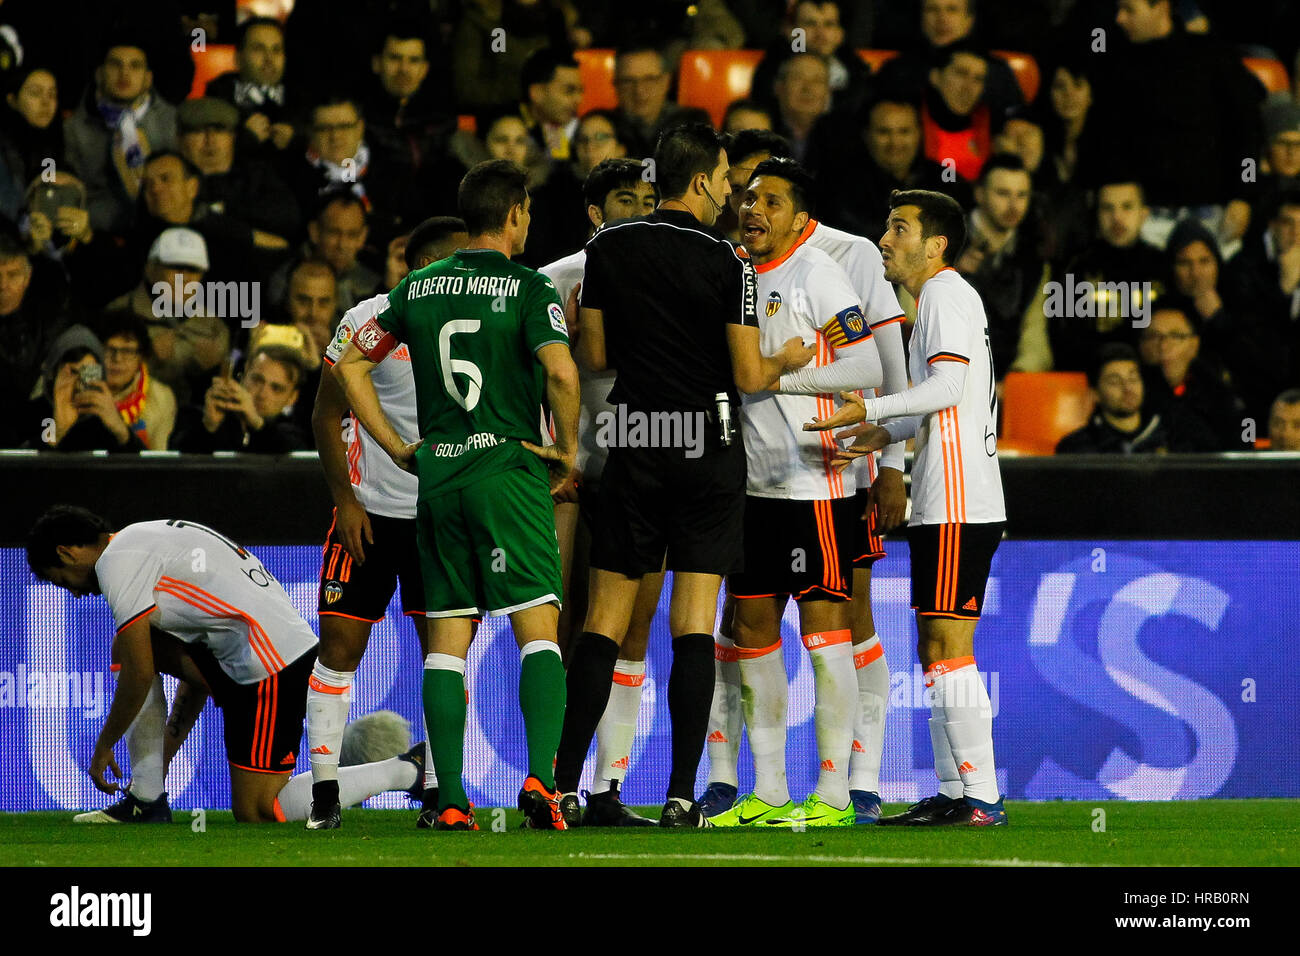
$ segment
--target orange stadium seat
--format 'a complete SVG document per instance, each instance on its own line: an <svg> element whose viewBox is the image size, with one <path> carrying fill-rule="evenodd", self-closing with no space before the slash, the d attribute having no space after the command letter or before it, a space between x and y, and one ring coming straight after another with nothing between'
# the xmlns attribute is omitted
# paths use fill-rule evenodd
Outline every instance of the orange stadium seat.
<svg viewBox="0 0 1300 956"><path fill-rule="evenodd" d="M873 73L878 72L883 63L898 56L898 51L883 49L857 49L857 54L871 69Z"/></svg>
<svg viewBox="0 0 1300 956"><path fill-rule="evenodd" d="M1006 62L1014 74L1021 88L1026 103L1032 103L1037 95L1039 90L1041 81L1039 67L1035 59L1029 54L1013 51L993 50L992 53Z"/></svg>
<svg viewBox="0 0 1300 956"><path fill-rule="evenodd" d="M1068 433L1086 424L1093 408L1094 400L1084 374L1073 372L1051 372L1025 373L1011 372L1005 377L1002 404L1003 418L998 450L1045 455L1054 453L1057 442Z"/></svg>
<svg viewBox="0 0 1300 956"><path fill-rule="evenodd" d="M208 82L218 76L236 69L235 48L234 44L207 44L205 50L201 51L192 50L192 57L195 67L195 71L191 89L188 98L197 98L203 96Z"/></svg>
<svg viewBox="0 0 1300 956"><path fill-rule="evenodd" d="M582 49L574 52L579 66L580 76L583 86L583 96L579 106L579 115L593 109L613 109L616 105L617 99L613 83L614 69L614 51L610 49Z"/></svg>
<svg viewBox="0 0 1300 956"><path fill-rule="evenodd" d="M734 50L688 50L682 55L678 78L678 101L680 105L703 108L708 111L714 124L720 128L728 105L733 101L750 96L753 75L764 54L762 50L738 49Z"/></svg>
<svg viewBox="0 0 1300 956"><path fill-rule="evenodd" d="M1279 60L1267 58L1244 57L1242 62L1260 81L1270 93L1290 91L1290 81L1285 67Z"/></svg>

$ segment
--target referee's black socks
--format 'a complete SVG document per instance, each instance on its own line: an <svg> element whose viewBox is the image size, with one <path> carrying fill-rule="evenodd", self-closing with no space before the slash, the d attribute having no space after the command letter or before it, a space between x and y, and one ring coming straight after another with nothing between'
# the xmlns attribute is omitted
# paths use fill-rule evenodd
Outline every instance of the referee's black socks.
<svg viewBox="0 0 1300 956"><path fill-rule="evenodd" d="M709 634L687 634L673 638L673 660L669 682L668 697L672 728L672 767L667 796L694 802L694 787L699 764L706 740L715 680L714 657L714 637Z"/></svg>
<svg viewBox="0 0 1300 956"><path fill-rule="evenodd" d="M557 789L560 793L577 792L583 765L599 722L608 703L619 646L608 637L592 632L583 632L576 645L566 676L567 701L561 738L557 752L555 776ZM705 712L706 728L709 707L706 703ZM713 677L711 668L709 672L710 688Z"/></svg>

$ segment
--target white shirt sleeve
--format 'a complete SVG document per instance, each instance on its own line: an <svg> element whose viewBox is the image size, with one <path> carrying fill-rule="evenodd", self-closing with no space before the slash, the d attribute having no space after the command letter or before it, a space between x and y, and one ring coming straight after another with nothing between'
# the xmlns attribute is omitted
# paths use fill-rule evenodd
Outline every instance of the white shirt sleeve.
<svg viewBox="0 0 1300 956"><path fill-rule="evenodd" d="M908 389L908 370L902 339L902 321L887 321L873 327L873 334L882 370L882 384L879 390L882 394L898 393ZM882 450L879 467L889 467L903 472L905 465L905 441L897 441ZM896 307L898 301L890 288L889 293Z"/></svg>
<svg viewBox="0 0 1300 956"><path fill-rule="evenodd" d="M833 351L833 360L822 367L809 366L780 376L780 392L797 394L817 394L871 388L881 384L881 362L870 329L848 275L841 266L826 256L808 276L806 291L810 299L810 325L825 336Z"/></svg>
<svg viewBox="0 0 1300 956"><path fill-rule="evenodd" d="M863 399L868 420L877 421L881 419L930 414L956 405L961 399L965 385L968 367L966 363L951 360L936 362L931 368L931 374L919 384L902 392L871 399Z"/></svg>
<svg viewBox="0 0 1300 956"><path fill-rule="evenodd" d="M337 363L356 331L357 323L356 311L358 307L354 307L346 312L340 321L334 335L325 349L324 356L325 361L330 365Z"/></svg>

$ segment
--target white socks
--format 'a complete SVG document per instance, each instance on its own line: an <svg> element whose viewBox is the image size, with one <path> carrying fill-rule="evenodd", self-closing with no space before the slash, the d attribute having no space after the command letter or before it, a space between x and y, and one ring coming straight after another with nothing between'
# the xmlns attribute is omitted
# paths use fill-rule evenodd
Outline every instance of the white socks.
<svg viewBox="0 0 1300 956"><path fill-rule="evenodd" d="M809 651L813 668L816 700L814 713L820 770L815 791L824 802L838 809L845 809L849 803L848 769L852 750L854 723L858 710L858 685L854 670L850 628L802 635L803 643Z"/></svg>
<svg viewBox="0 0 1300 956"><path fill-rule="evenodd" d="M787 718L788 681L781 650L782 644L779 640L768 647L755 649L737 647L742 688L742 706L755 766L755 794L763 801L776 807L790 801L785 762Z"/></svg>
<svg viewBox="0 0 1300 956"><path fill-rule="evenodd" d="M399 757L394 757L383 761L341 768L335 767L339 788L339 802L341 807L352 806L378 794L391 790L407 790L416 783L416 771L412 763ZM306 820L311 808L314 771L292 776L278 795L277 802L284 820Z"/></svg>
<svg viewBox="0 0 1300 956"><path fill-rule="evenodd" d="M620 658L615 665L609 701L597 728L597 748L592 793L603 793L609 790L611 780L621 782L625 778L630 760L630 752L634 743L645 672L645 662L624 660Z"/></svg>
<svg viewBox="0 0 1300 956"><path fill-rule="evenodd" d="M715 636L715 685L708 726L707 749L710 764L709 781L738 786L737 765L741 735L744 727L741 700L741 678L738 652L734 641L727 637Z"/></svg>
<svg viewBox="0 0 1300 956"><path fill-rule="evenodd" d="M931 734L936 756L936 768L944 794L954 798L964 796L988 803L994 803L1000 798L995 771L992 732L992 706L972 656L934 662L926 673L926 683L932 693ZM936 720L943 722L936 731Z"/></svg>
<svg viewBox="0 0 1300 956"><path fill-rule="evenodd" d="M859 707L854 727L854 738L849 768L849 787L851 791L865 791L879 794L879 777L883 751L884 730L889 690L889 671L879 636L873 635L867 641L853 646L853 658L857 682Z"/></svg>
<svg viewBox="0 0 1300 956"><path fill-rule="evenodd" d="M306 720L311 776L317 782L339 778L339 756L351 701L350 688L355 671L338 671L330 669L317 660L314 665L307 695Z"/></svg>
<svg viewBox="0 0 1300 956"><path fill-rule="evenodd" d="M165 790L164 749L164 732L167 715L167 707L161 676L155 675L145 702L125 734L131 769L130 793L141 801L150 802L157 799Z"/></svg>

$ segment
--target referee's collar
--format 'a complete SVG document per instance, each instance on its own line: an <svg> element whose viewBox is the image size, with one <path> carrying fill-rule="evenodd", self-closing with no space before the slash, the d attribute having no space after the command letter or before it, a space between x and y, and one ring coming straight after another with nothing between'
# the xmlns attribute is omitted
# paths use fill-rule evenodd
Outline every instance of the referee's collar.
<svg viewBox="0 0 1300 956"><path fill-rule="evenodd" d="M715 238L726 240L721 231L714 225L705 224L690 211L657 207L652 214L646 218L652 221L661 221L679 227L692 228Z"/></svg>

